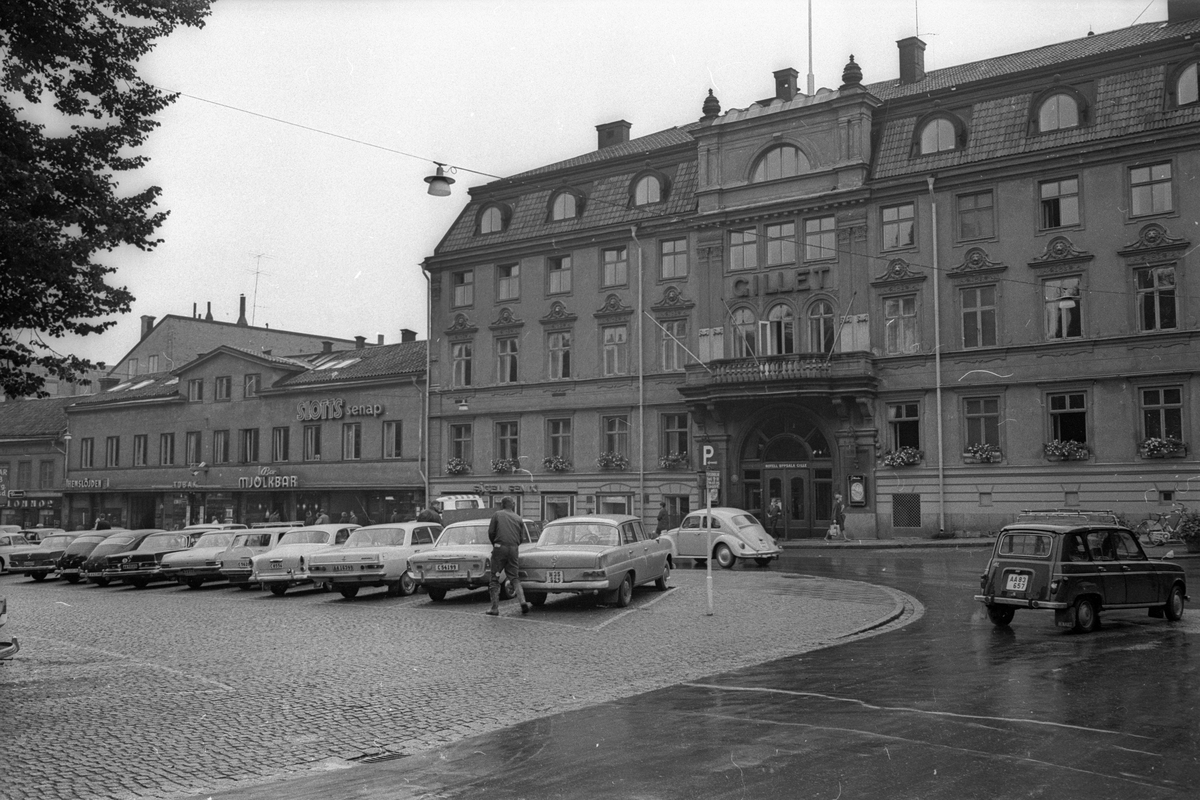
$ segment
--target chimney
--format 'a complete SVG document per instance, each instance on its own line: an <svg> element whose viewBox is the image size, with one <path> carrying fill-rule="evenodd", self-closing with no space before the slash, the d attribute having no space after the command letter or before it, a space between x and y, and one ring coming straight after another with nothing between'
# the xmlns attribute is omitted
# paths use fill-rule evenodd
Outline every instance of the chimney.
<svg viewBox="0 0 1200 800"><path fill-rule="evenodd" d="M355 350L361 350L365 348L366 336L355 336Z"/></svg>
<svg viewBox="0 0 1200 800"><path fill-rule="evenodd" d="M795 99L797 92L797 86L796 81L798 73L795 69L790 67L784 69L778 70L773 73L775 80L775 97L786 102Z"/></svg>
<svg viewBox="0 0 1200 800"><path fill-rule="evenodd" d="M332 341L322 340L322 353L332 353L333 345Z"/></svg>
<svg viewBox="0 0 1200 800"><path fill-rule="evenodd" d="M208 301L207 306L207 312L205 318L206 321L213 321L213 317L211 311L211 301Z"/></svg>
<svg viewBox="0 0 1200 800"><path fill-rule="evenodd" d="M384 345L385 341L383 333L377 333L377 345Z"/></svg>
<svg viewBox="0 0 1200 800"><path fill-rule="evenodd" d="M625 143L629 141L629 132L632 124L623 120L597 125L596 129L598 133L598 149L602 150L608 147Z"/></svg>
<svg viewBox="0 0 1200 800"><path fill-rule="evenodd" d="M924 51L927 45L917 37L913 36L898 41L899 55L900 81L902 85L915 83L923 80L925 76L924 61Z"/></svg>
<svg viewBox="0 0 1200 800"><path fill-rule="evenodd" d="M1168 0L1167 4L1168 24L1175 24L1200 18L1200 0Z"/></svg>
<svg viewBox="0 0 1200 800"><path fill-rule="evenodd" d="M193 303L193 318L197 318L199 317L198 310L198 305L197 303Z"/></svg>
<svg viewBox="0 0 1200 800"><path fill-rule="evenodd" d="M239 313L239 317L236 323L237 326L248 327L245 311L246 311L246 299L244 294L240 294L239 299L240 306Z"/></svg>
<svg viewBox="0 0 1200 800"><path fill-rule="evenodd" d="M141 315L141 340L144 340L150 333L153 329L156 317L151 315Z"/></svg>
<svg viewBox="0 0 1200 800"><path fill-rule="evenodd" d="M109 376L103 376L98 379L98 382L100 391L107 391L113 388L119 384L121 380L119 377Z"/></svg>
<svg viewBox="0 0 1200 800"><path fill-rule="evenodd" d="M415 342L417 338L416 331L406 328L402 328L400 332L401 336L401 343Z"/></svg>

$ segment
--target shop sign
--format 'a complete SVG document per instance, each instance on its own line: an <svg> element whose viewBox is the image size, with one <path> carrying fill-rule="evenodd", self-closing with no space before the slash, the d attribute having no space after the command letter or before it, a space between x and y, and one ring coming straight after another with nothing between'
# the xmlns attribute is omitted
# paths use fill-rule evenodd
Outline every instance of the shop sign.
<svg viewBox="0 0 1200 800"><path fill-rule="evenodd" d="M262 467L257 475L238 477L238 489L271 489L298 488L298 476L292 475L279 475L276 469L269 467Z"/></svg>
<svg viewBox="0 0 1200 800"><path fill-rule="evenodd" d="M809 462L773 462L771 463L765 463L763 468L770 469L803 469L809 466Z"/></svg>
<svg viewBox="0 0 1200 800"><path fill-rule="evenodd" d="M57 500L50 498L42 498L12 499L11 494L10 497L6 502L6 506L10 508L31 509L45 509L57 507Z"/></svg>
<svg viewBox="0 0 1200 800"><path fill-rule="evenodd" d="M298 402L296 407L297 413L296 419L300 421L311 421L333 419L340 419L344 417L367 416L375 417L384 414L384 408L382 404L346 405L344 398L333 398Z"/></svg>
<svg viewBox="0 0 1200 800"><path fill-rule="evenodd" d="M11 489L7 491L7 496L11 498L23 498L25 495L25 490L15 489Z"/></svg>
<svg viewBox="0 0 1200 800"><path fill-rule="evenodd" d="M171 488L176 489L194 490L200 488L200 484L196 481L184 480L171 482Z"/></svg>
<svg viewBox="0 0 1200 800"><path fill-rule="evenodd" d="M826 277L831 268L827 266L816 267L765 273L736 279L732 283L732 295L739 298L758 297L826 288Z"/></svg>
<svg viewBox="0 0 1200 800"><path fill-rule="evenodd" d="M506 486L499 484L477 484L472 487L472 492L476 494L492 494L499 493L520 494L527 493L536 494L540 491L536 484L514 484Z"/></svg>
<svg viewBox="0 0 1200 800"><path fill-rule="evenodd" d="M66 479L65 483L65 487L69 489L106 489L110 487L110 482L108 478L90 478L88 479Z"/></svg>

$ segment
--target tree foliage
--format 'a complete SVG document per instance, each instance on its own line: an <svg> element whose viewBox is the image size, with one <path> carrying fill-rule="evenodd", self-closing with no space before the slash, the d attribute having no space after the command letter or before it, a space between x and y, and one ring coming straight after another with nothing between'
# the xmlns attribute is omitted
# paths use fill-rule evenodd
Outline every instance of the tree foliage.
<svg viewBox="0 0 1200 800"><path fill-rule="evenodd" d="M115 268L96 262L98 254L127 244L149 251L162 240L153 238L167 213L156 209L159 187L124 195L116 177L147 163L136 151L158 124L153 117L176 98L140 79L136 63L178 25L203 27L210 0L1 0L0 5L0 389L12 397L45 396L45 374L70 382L96 366L87 360L56 352L49 340L69 334L96 334L116 324L108 316L130 311L132 293L106 282ZM34 120L58 117L49 127Z"/></svg>

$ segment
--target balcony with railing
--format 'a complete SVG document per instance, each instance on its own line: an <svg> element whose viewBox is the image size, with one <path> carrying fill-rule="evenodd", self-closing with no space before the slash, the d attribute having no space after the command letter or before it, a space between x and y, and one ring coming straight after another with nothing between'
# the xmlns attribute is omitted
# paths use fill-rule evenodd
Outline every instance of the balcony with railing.
<svg viewBox="0 0 1200 800"><path fill-rule="evenodd" d="M878 383L871 354L865 351L833 354L807 353L714 360L704 364L689 364L686 371L686 384L681 391L686 395L694 397L734 395L741 390L760 391L764 386L794 391L798 394L819 394L850 391L874 391Z"/></svg>

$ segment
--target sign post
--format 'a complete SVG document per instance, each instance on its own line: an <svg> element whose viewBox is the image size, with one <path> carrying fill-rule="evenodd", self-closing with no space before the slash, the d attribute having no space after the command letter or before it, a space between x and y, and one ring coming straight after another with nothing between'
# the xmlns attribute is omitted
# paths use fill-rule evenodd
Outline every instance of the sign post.
<svg viewBox="0 0 1200 800"><path fill-rule="evenodd" d="M707 547L706 552L708 556L706 560L707 615L712 616L714 612L712 574L712 550L713 546L712 537L712 519L711 512L713 494L720 489L720 472L715 470L707 470L706 475L706 513Z"/></svg>

